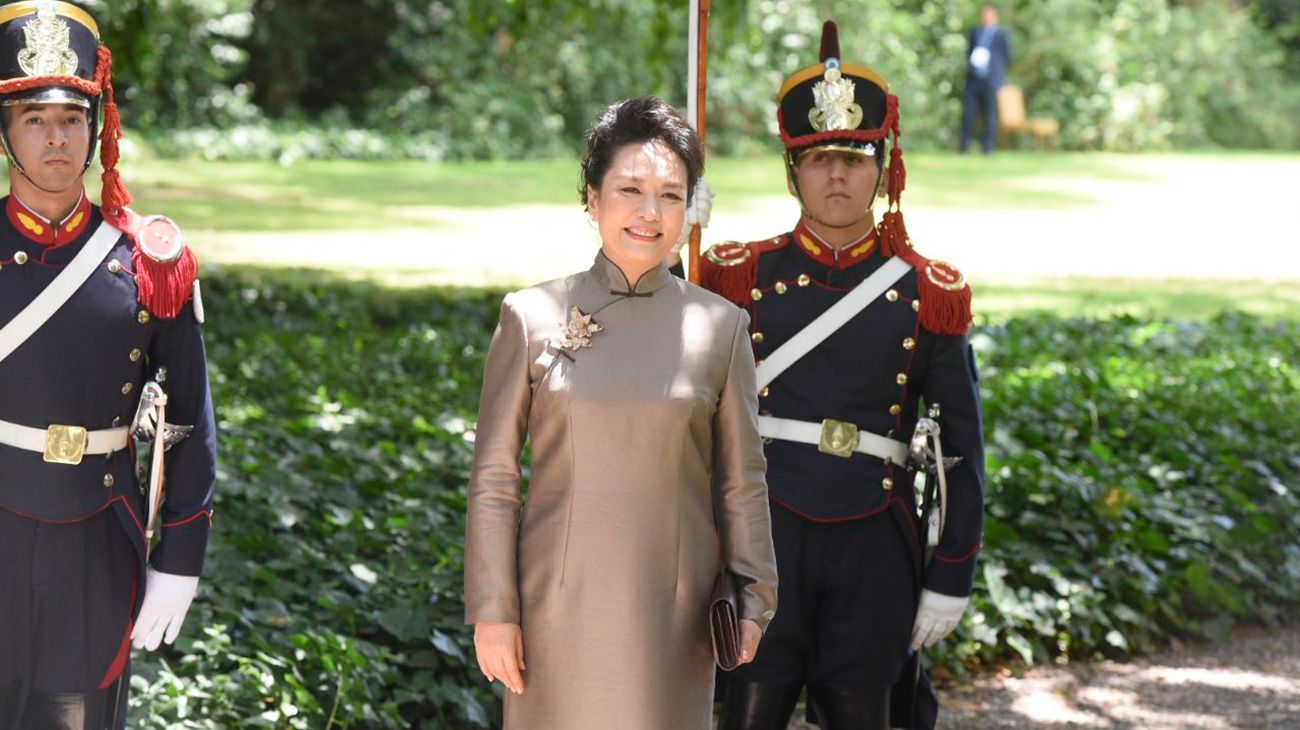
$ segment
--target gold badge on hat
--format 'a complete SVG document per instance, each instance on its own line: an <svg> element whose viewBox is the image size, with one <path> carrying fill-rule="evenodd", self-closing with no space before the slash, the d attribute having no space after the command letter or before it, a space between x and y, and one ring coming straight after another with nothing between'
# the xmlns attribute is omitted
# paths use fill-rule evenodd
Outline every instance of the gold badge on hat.
<svg viewBox="0 0 1300 730"><path fill-rule="evenodd" d="M843 78L838 67L828 63L822 80L813 87L814 106L809 112L809 121L817 132L856 129L862 121L863 113L861 106L854 102L855 94L855 84L851 80Z"/></svg>
<svg viewBox="0 0 1300 730"><path fill-rule="evenodd" d="M23 72L29 76L62 75L75 74L79 59L70 46L70 29L67 23L58 17L52 0L39 0L36 5L36 19L28 22L23 28L26 45L18 54L18 62Z"/></svg>

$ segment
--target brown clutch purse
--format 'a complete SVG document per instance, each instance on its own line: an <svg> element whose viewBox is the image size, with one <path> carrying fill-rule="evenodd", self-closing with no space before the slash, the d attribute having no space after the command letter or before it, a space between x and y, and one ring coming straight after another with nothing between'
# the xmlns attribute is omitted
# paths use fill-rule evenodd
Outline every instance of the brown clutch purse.
<svg viewBox="0 0 1300 730"><path fill-rule="evenodd" d="M709 623L713 652L717 666L726 672L735 669L739 664L741 648L741 637L737 611L737 589L735 580L730 570L724 567L719 573L709 601Z"/></svg>

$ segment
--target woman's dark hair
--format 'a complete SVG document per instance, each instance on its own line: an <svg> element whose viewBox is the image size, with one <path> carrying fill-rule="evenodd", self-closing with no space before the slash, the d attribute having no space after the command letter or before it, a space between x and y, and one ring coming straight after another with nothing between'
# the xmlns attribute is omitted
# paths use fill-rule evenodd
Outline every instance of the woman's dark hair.
<svg viewBox="0 0 1300 730"><path fill-rule="evenodd" d="M657 97L645 96L617 102L605 108L596 118L587 134L587 148L581 162L580 199L587 208L588 187L599 190L617 150L628 144L654 141L661 142L674 151L684 164L687 174L687 199L692 198L697 180L703 175L704 153L697 135L677 110Z"/></svg>

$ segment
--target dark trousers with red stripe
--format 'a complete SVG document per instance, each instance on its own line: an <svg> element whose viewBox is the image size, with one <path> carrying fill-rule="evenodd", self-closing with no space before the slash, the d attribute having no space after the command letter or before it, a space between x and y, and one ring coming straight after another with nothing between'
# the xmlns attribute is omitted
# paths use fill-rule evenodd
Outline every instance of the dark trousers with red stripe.
<svg viewBox="0 0 1300 730"><path fill-rule="evenodd" d="M890 510L866 519L829 523L815 522L773 503L771 510L771 524L779 577L777 614L765 633L754 662L725 675L728 682L752 683L772 687L805 687L810 691L866 696L887 694L900 679L909 657L909 645L916 608L918 576L904 519ZM933 727L933 709L925 720L918 720L911 727ZM800 693L795 689L782 713L787 717Z"/></svg>
<svg viewBox="0 0 1300 730"><path fill-rule="evenodd" d="M15 728L56 728L60 730L99 730L124 723L129 630L139 588L139 556L111 508L74 523L52 523L29 519L0 507L0 730Z"/></svg>

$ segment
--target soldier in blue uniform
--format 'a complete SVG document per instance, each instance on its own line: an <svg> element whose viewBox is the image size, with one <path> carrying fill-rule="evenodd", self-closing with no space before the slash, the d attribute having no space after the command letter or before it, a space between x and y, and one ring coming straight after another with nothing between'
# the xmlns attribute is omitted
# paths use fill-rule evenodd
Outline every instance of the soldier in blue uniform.
<svg viewBox="0 0 1300 730"><path fill-rule="evenodd" d="M202 336L196 262L175 225L163 217L134 215L116 167L121 130L112 89L110 52L100 44L95 19L71 3L41 0L0 5L0 121L11 186L0 225L0 557L0 728L94 729L124 726L130 647L154 649L176 637L197 587L210 526L215 467L215 431ZM98 144L104 170L102 207L89 203L82 179ZM137 447L151 449L148 501L137 473Z"/></svg>
<svg viewBox="0 0 1300 730"><path fill-rule="evenodd" d="M974 356L966 337L971 320L970 290L956 267L920 256L908 240L898 202L905 180L897 99L877 71L841 61L835 25L825 24L819 63L794 72L780 89L778 115L790 190L801 201L802 215L793 230L759 242L716 244L702 258L701 283L750 312L752 348L759 363L760 429L765 439L773 530L780 580L778 612L753 663L729 675L720 727L724 730L783 730L805 688L810 709L825 730L890 727L891 691L897 684L904 699L916 688L916 669L903 669L916 652L954 629L969 600L981 537L984 475L981 413ZM923 409L938 411L943 455L962 459L947 472L946 521L937 545L927 551L927 530L919 520L908 446ZM925 683L922 707L896 701L893 726L931 727L937 709ZM872 203L888 201L888 209L877 223ZM834 307L842 316L836 322L818 318Z"/></svg>

